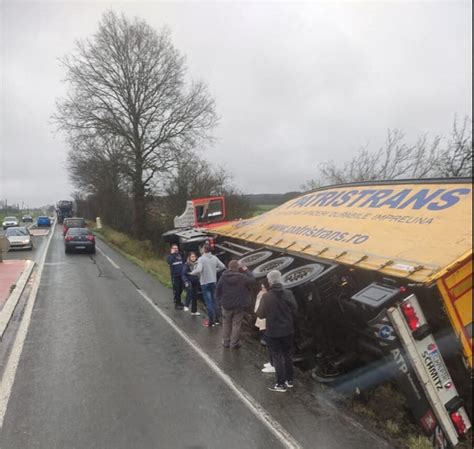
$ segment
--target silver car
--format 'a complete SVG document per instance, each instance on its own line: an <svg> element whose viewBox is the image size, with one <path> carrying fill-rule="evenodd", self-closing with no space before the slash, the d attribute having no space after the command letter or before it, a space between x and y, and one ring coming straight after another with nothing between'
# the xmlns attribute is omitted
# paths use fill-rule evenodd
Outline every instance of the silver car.
<svg viewBox="0 0 474 449"><path fill-rule="evenodd" d="M33 244L32 237L28 229L24 227L8 227L5 232L5 237L9 240L10 244L10 250L17 249L33 249Z"/></svg>
<svg viewBox="0 0 474 449"><path fill-rule="evenodd" d="M9 216L4 218L2 225L4 230L8 228L9 227L18 227L19 223L17 218L13 216Z"/></svg>

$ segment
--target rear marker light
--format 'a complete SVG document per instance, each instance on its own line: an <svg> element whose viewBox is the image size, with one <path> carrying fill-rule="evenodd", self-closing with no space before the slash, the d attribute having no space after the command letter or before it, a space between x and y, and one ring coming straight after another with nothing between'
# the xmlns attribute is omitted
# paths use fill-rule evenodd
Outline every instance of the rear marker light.
<svg viewBox="0 0 474 449"><path fill-rule="evenodd" d="M419 318L418 317L414 308L411 304L407 303L405 303L400 306L409 327L411 331L413 331L419 328L420 324Z"/></svg>
<svg viewBox="0 0 474 449"><path fill-rule="evenodd" d="M463 435L465 434L467 429L463 419L461 415L456 411L454 411L450 413L450 415L451 419L459 435Z"/></svg>
<svg viewBox="0 0 474 449"><path fill-rule="evenodd" d="M65 239L66 241L70 241L74 238L70 236L66 236Z"/></svg>

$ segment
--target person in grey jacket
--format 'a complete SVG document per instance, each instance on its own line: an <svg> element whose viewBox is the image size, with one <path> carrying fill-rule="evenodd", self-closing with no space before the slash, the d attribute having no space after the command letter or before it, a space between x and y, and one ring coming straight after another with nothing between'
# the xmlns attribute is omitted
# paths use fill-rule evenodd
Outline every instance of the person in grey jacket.
<svg viewBox="0 0 474 449"><path fill-rule="evenodd" d="M211 327L219 323L219 316L220 318L219 308L216 302L215 292L217 277L217 272L225 269L225 264L212 254L210 244L205 244L203 248L203 255L198 259L196 268L190 272L190 275L199 275L199 279L208 314L208 320L203 321L203 325L207 327Z"/></svg>
<svg viewBox="0 0 474 449"><path fill-rule="evenodd" d="M222 343L225 348L239 349L240 343L241 326L245 310L250 304L250 295L252 287L256 284L254 276L244 265L240 265L237 260L231 260L228 266L228 270L224 271L217 284L216 291L216 297L222 308L223 328L223 339Z"/></svg>
<svg viewBox="0 0 474 449"><path fill-rule="evenodd" d="M276 384L269 388L271 391L284 392L293 387L293 378L294 374L292 358L294 334L294 317L297 310L297 304L293 294L290 290L283 289L281 274L278 270L272 270L267 275L267 279L270 287L268 292L263 295L261 299L260 305L256 313L259 318L266 319L266 324L265 339L272 356L273 365L275 366Z"/></svg>

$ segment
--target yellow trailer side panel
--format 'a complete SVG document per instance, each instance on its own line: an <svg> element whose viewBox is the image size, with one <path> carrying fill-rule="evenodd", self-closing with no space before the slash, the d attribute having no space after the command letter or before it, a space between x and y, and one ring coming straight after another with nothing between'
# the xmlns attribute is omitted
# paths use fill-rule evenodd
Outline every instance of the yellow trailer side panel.
<svg viewBox="0 0 474 449"><path fill-rule="evenodd" d="M440 278L437 282L438 287L442 295L448 316L457 335L461 343L464 355L468 365L472 370L472 351L473 347L472 332L473 319L472 312L472 279L473 275L472 268L472 257L462 264L454 271Z"/></svg>
<svg viewBox="0 0 474 449"><path fill-rule="evenodd" d="M468 182L432 182L399 182L322 188L292 200L268 212L256 217L213 228L217 234L241 239L261 245L311 256L316 256L350 265L358 266L423 283L431 283L448 267L472 249L472 184Z"/></svg>

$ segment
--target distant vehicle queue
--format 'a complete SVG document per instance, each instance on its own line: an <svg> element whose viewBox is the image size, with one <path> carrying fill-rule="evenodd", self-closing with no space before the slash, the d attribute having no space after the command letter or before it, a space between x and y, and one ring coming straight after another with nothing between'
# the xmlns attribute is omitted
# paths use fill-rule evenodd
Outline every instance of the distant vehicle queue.
<svg viewBox="0 0 474 449"><path fill-rule="evenodd" d="M85 252L95 254L96 250L95 245L95 236L88 228L85 219L81 217L65 217L66 213L62 215L62 223L63 225L62 234L64 238L65 252L67 254L74 252ZM19 226L19 220L14 216L6 216L2 223L4 233L10 244L10 250L19 249L33 249L33 239L28 227L23 226ZM45 215L37 216L36 223L36 228L52 227L52 221L50 217ZM35 219L30 215L26 215L22 217L22 222L28 222L33 223ZM62 205L67 208L70 204Z"/></svg>

